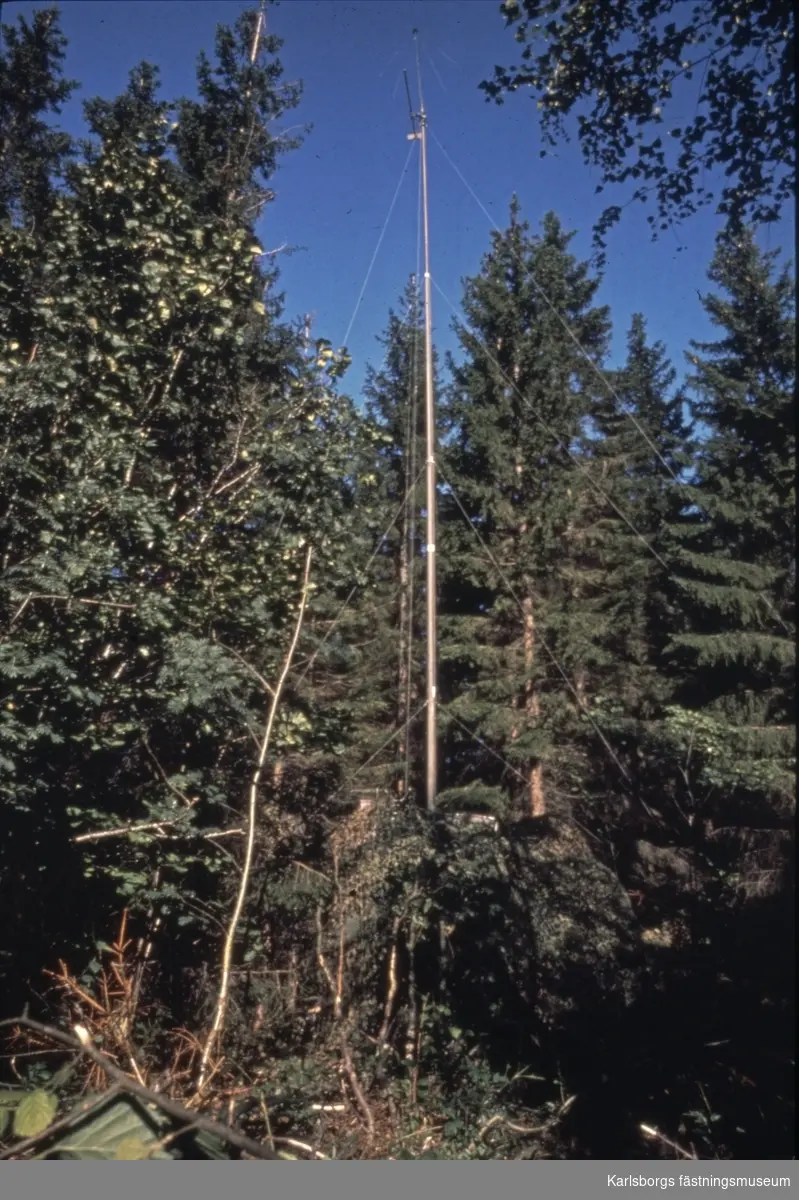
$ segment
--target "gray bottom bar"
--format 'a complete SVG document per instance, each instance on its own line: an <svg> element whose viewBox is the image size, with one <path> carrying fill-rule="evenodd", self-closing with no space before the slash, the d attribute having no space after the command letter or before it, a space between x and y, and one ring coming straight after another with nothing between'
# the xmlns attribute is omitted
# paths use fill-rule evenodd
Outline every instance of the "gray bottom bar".
<svg viewBox="0 0 799 1200"><path fill-rule="evenodd" d="M409 1162L273 1163L269 1162L117 1163L6 1162L0 1165L0 1199L14 1200L139 1200L144 1191L149 1200L275 1200L410 1200L506 1200L597 1200L601 1197L632 1195L642 1198L668 1193L673 1196L747 1198L766 1193L788 1194L797 1184L797 1164L791 1160L762 1162L565 1162L543 1161L513 1162Z"/></svg>

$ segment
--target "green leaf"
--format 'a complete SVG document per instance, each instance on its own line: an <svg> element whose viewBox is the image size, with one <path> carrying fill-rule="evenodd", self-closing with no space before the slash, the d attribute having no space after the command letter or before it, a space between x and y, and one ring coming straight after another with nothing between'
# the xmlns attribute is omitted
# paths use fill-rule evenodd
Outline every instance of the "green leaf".
<svg viewBox="0 0 799 1200"><path fill-rule="evenodd" d="M123 1140L117 1145L114 1157L117 1160L126 1160L128 1161L145 1159L149 1157L151 1147L139 1138L131 1137Z"/></svg>
<svg viewBox="0 0 799 1200"><path fill-rule="evenodd" d="M49 1126L57 1110L58 1104L58 1099L40 1088L24 1097L14 1114L13 1129L14 1134L20 1137L29 1137L40 1133Z"/></svg>

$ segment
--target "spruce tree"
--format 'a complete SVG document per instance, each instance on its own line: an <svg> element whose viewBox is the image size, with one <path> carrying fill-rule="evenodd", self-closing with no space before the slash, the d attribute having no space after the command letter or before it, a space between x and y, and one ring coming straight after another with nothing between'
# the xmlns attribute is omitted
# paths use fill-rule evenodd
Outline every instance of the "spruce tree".
<svg viewBox="0 0 799 1200"><path fill-rule="evenodd" d="M787 804L793 793L795 692L794 601L795 573L795 434L793 404L795 373L794 284L787 268L776 269L777 254L762 252L749 231L721 237L708 276L718 290L704 297L704 307L722 335L713 343L692 343L694 416L704 430L681 521L673 526L672 601L678 613L666 653L677 685L670 726L680 745L691 739L695 766L704 791L721 788L729 798L749 796L749 817Z"/></svg>
<svg viewBox="0 0 799 1200"><path fill-rule="evenodd" d="M424 465L424 350L421 305L417 280L411 277L396 311L390 310L385 332L377 338L385 353L380 369L369 366L363 391L375 441L374 468L375 490L369 524L377 539L391 525L374 566L367 593L373 639L363 655L364 671L362 677L364 727L373 726L375 741L382 742L393 729L403 729L420 703L419 668L421 623L419 581L422 527L418 506L422 492L420 476ZM414 731L409 729L394 740L387 759L394 762L394 790L401 795L416 782L416 765L411 741Z"/></svg>
<svg viewBox="0 0 799 1200"><path fill-rule="evenodd" d="M299 103L302 85L285 81L278 53L283 41L264 30L261 16L253 9L242 12L233 27L218 26L216 36L216 60L213 64L202 51L197 64L197 99L182 98L177 105L177 120L170 140L199 207L222 218L251 223L274 195L268 185L282 153L297 147L302 139L281 134L272 124Z"/></svg>
<svg viewBox="0 0 799 1200"><path fill-rule="evenodd" d="M726 1047L702 1066L701 1053L678 1072L687 1080L719 1075L718 1089L738 1073L753 1081L752 1093L773 1099L750 1118L743 1094L729 1096L729 1127L720 1134L728 1145L781 1144L793 1122L782 1097L789 1076L794 1013L792 997L793 841L795 774L795 432L794 428L795 342L794 284L788 269L759 249L751 232L727 232L719 240L709 273L714 290L702 299L719 336L713 341L692 343L692 415L698 424L692 473L682 487L682 512L669 520L661 544L670 572L664 587L666 644L660 659L669 699L644 751L658 773L653 805L668 817L668 837L693 874L673 879L666 910L684 939L691 970L683 984L674 973L668 981L678 1010L704 1013L707 1043L725 1029ZM659 842L665 833L661 821L649 836Z"/></svg>
<svg viewBox="0 0 799 1200"><path fill-rule="evenodd" d="M643 314L634 314L627 338L627 358L623 368L608 375L613 391L604 388L592 410L591 433L584 446L585 462L604 494L587 492L587 537L596 565L596 638L606 652L606 667L600 671L602 706L607 714L612 710L626 718L652 718L666 695L659 660L666 635L664 533L667 522L675 517L683 502L679 479L685 468L690 430L686 415L686 398L682 389L675 389L676 374L661 342L649 343ZM596 697L594 714L599 718L599 701Z"/></svg>
<svg viewBox="0 0 799 1200"><path fill-rule="evenodd" d="M45 118L50 112L57 115L77 85L63 77L62 67L66 41L59 28L57 8L34 11L30 22L20 14L15 25L3 25L0 31L0 222L10 220L31 227L45 219L52 201L53 193L72 149L71 137L49 124Z"/></svg>
<svg viewBox="0 0 799 1200"><path fill-rule="evenodd" d="M443 501L443 555L442 688L451 704L454 743L448 754L453 799L463 804L466 786L472 801L497 802L503 790L523 812L541 816L549 807L549 788L567 786L562 754L554 751L581 700L582 675L592 648L574 605L574 581L570 574L580 534L574 522L583 481L574 456L595 389L595 378L563 321L595 362L603 358L608 336L608 313L592 304L599 283L568 250L571 239L553 213L545 217L541 235L532 237L514 198L507 230L495 235L479 276L466 281L464 292L465 325L456 327L464 359L452 366L453 382L446 407L453 429L444 456L444 472L500 570L494 566L450 498ZM463 725L484 741L482 747L463 739Z"/></svg>

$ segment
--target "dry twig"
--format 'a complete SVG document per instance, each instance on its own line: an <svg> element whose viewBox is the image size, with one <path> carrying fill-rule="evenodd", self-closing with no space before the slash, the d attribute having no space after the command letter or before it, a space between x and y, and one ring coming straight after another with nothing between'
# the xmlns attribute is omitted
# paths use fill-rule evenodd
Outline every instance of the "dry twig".
<svg viewBox="0 0 799 1200"><path fill-rule="evenodd" d="M371 1147L374 1141L375 1133L375 1125L374 1116L366 1098L353 1063L346 1035L342 1031L339 1043L341 1051L343 1067L358 1105L362 1112L366 1123L367 1131L367 1149Z"/></svg>
<svg viewBox="0 0 799 1200"><path fill-rule="evenodd" d="M646 1137L652 1139L656 1139L673 1150L681 1157L685 1159L694 1160L697 1158L697 1153L688 1151L656 1129L643 1123L639 1123L639 1128Z"/></svg>
<svg viewBox="0 0 799 1200"><path fill-rule="evenodd" d="M241 879L223 950L221 975L213 1023L202 1051L197 1086L197 1096L201 1093L205 1085L210 1058L223 1030L228 1006L232 961L236 935L247 895L253 863L257 822L257 808L260 780L268 752L273 727L284 685L292 665L294 655L301 631L308 599L312 549L309 544L306 554L300 603L294 630L271 701L257 762L250 787L247 821L247 837Z"/></svg>
<svg viewBox="0 0 799 1200"><path fill-rule="evenodd" d="M384 1008L383 1018L377 1040L377 1052L380 1056L385 1050L398 987L397 973L398 945L399 934L403 918L402 914L394 920L392 932L392 940L388 966L388 984Z"/></svg>
<svg viewBox="0 0 799 1200"><path fill-rule="evenodd" d="M501 1125L517 1135L524 1136L540 1135L550 1132L570 1109L576 1100L576 1096L571 1096L566 1098L554 1114L541 1124L536 1126L526 1126L510 1120L503 1115L499 1114L494 1116L487 1121L478 1132L477 1136L478 1140L482 1140L487 1132L491 1129Z"/></svg>
<svg viewBox="0 0 799 1200"><path fill-rule="evenodd" d="M59 1029L23 1016L0 1020L0 1027L17 1027L26 1028L70 1050L86 1055L96 1067L100 1068L118 1089L134 1095L148 1105L153 1105L168 1116L211 1134L257 1158L272 1160L279 1158L277 1153L236 1130L209 1117L192 1112L181 1104L149 1089L127 1075L93 1045L86 1031L80 1026L75 1027L76 1035L67 1034ZM13 1147L0 1157L8 1158L17 1154L19 1147ZM39 1135L40 1139L49 1135L49 1128Z"/></svg>

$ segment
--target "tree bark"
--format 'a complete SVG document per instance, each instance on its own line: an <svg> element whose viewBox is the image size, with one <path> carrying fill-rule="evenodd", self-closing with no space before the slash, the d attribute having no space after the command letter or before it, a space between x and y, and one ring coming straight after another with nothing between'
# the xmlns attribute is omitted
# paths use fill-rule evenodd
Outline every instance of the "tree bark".
<svg viewBox="0 0 799 1200"><path fill-rule="evenodd" d="M540 698L533 680L533 674L536 658L536 631L533 598L528 592L523 599L523 645L525 676L525 694L524 705L529 726L537 727L540 717ZM533 758L528 766L527 794L530 816L540 817L546 814L546 803L542 762ZM521 450L517 448L515 460L517 502L524 504L523 487L523 461ZM520 523L519 532L520 540L528 530L526 518ZM514 379L518 387L519 369L517 364L514 368Z"/></svg>
<svg viewBox="0 0 799 1200"><path fill-rule="evenodd" d="M526 674L525 691L525 707L530 725L537 725L540 718L540 698L532 678L532 672L535 664L536 632L533 600L531 596L525 596L523 603L524 635L524 658ZM530 815L534 817L544 816L546 812L546 803L543 773L543 765L540 760L532 760L528 770L528 794Z"/></svg>

